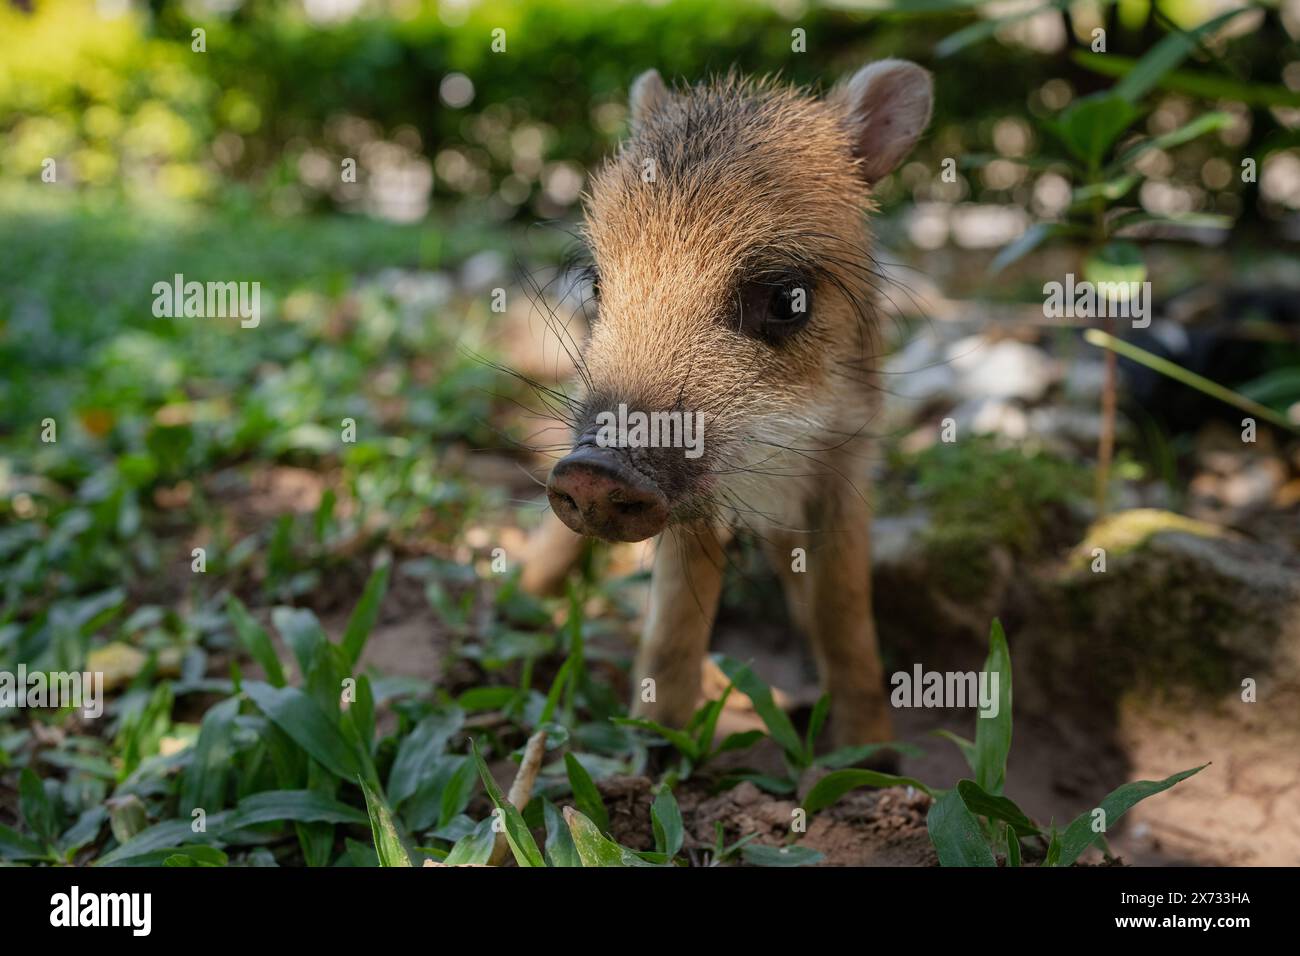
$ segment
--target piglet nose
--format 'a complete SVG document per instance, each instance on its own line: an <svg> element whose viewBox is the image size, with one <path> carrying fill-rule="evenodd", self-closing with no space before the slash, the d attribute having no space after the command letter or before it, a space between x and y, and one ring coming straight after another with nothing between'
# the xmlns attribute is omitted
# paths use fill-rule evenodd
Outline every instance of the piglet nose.
<svg viewBox="0 0 1300 956"><path fill-rule="evenodd" d="M569 528L578 533L613 541L635 542L651 537L663 530L669 519L669 507L666 497L653 482L636 472L613 450L593 445L582 445L553 467L547 487L548 498L554 511Z"/></svg>

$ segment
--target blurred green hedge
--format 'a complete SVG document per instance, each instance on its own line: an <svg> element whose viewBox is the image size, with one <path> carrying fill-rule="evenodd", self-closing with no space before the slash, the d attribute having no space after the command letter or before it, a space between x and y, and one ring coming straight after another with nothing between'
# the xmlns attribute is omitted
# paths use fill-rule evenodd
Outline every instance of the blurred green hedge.
<svg viewBox="0 0 1300 956"><path fill-rule="evenodd" d="M186 0L6 0L0 14L0 182L39 182L44 163L53 158L60 181L106 199L196 198L238 208L252 203L285 213L330 209L386 213L384 191L426 193L493 221L568 213L585 170L609 150L623 130L626 88L639 71L654 65L668 78L694 80L732 67L826 85L864 62L886 56L911 57L936 71L936 118L915 159L933 170L944 157L998 152L997 123L1046 111L1114 82L1083 68L1071 55L1085 45L1067 34L1084 28L1049 11L1062 42L1050 53L994 37L980 0L842 0L824 7L791 0L670 0L660 3L584 0L425 0ZM1241 80L1273 83L1300 53L1283 29L1267 29L1235 40L1230 55L1213 68ZM1101 4L1111 54L1144 53L1167 29L1144 0ZM935 198L1029 204L1026 179L963 174L959 189ZM1198 144L1166 178L1196 183L1213 144ZM887 185L883 198L930 198L918 174ZM1193 22L1205 12L1199 0L1166 0L1160 13ZM472 99L448 105L439 92L455 73L472 83ZM939 56L939 42L970 26L983 37L949 56ZM1256 105L1252 147L1279 124ZM1017 136L1031 156L1048 147L1022 121ZM792 52L792 30L803 29L806 52ZM345 182L343 163L355 160L359 182ZM393 218L420 219L427 210L418 205ZM204 52L194 52L194 30L204 30ZM505 51L493 51L494 31L504 31ZM1054 107L1040 95L1049 82L1057 92ZM1273 147L1294 146L1295 133ZM1240 183L1210 189L1240 192Z"/></svg>

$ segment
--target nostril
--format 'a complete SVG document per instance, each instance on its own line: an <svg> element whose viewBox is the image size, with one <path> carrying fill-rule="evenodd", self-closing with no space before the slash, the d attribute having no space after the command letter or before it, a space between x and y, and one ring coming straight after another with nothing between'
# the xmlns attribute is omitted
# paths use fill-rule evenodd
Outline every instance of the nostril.
<svg viewBox="0 0 1300 956"><path fill-rule="evenodd" d="M628 467L605 449L581 447L556 465L549 480L547 491L554 511L569 528L580 533L616 541L639 541L658 533L669 520L669 507L664 495L648 479Z"/></svg>

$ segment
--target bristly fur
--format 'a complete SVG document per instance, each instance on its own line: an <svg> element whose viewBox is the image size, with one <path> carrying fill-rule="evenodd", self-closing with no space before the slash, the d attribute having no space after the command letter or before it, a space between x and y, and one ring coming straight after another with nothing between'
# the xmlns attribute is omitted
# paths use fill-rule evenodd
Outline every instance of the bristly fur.
<svg viewBox="0 0 1300 956"><path fill-rule="evenodd" d="M800 527L799 507L817 478L837 473L849 481L844 458L865 453L860 440L876 411L874 288L877 282L865 218L874 206L858 167L842 104L768 79L746 79L734 74L670 93L634 125L633 134L594 179L586 204L585 235L600 275L600 314L583 354L583 371L591 407L624 401L637 408L693 410L705 414L705 474L674 506L677 520L716 515L734 525ZM741 334L736 327L737 288L741 282L793 270L811 279L812 317L808 327L778 348Z"/></svg>
<svg viewBox="0 0 1300 956"><path fill-rule="evenodd" d="M865 66L824 98L768 80L746 81L735 74L671 93L655 71L644 72L631 86L631 137L593 180L584 225L599 286L598 317L578 362L585 397L571 403L577 448L552 473L548 494L556 512L542 525L525 566L523 585L534 592L556 591L581 555L578 532L628 540L627 533L657 538L645 631L633 670L633 714L670 726L687 726L700 704L709 636L722 591L726 544L738 530L757 535L781 582L794 623L808 636L830 706L830 731L836 748L892 740L892 726L871 610L868 430L878 405L875 298L880 278L870 252L871 186L901 162L928 124L933 92L930 76L914 63L886 59ZM704 416L703 457L688 459L678 448L661 455L627 441L611 452L591 436L591 419L622 404L639 411L690 412ZM810 300L802 311L793 302L806 293Z"/></svg>

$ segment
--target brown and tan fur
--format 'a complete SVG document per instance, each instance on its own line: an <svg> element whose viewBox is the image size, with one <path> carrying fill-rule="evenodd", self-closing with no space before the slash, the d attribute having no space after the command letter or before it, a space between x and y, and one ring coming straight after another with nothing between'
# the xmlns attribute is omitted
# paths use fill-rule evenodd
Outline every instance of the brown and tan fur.
<svg viewBox="0 0 1300 956"><path fill-rule="evenodd" d="M901 159L929 119L929 78L916 66L886 60L823 97L772 83L730 78L672 93L651 70L632 89L632 136L594 179L586 204L586 235L600 278L599 315L580 359L588 403L630 402L646 408L688 408L705 414L705 454L695 471L655 473L673 505L671 523L658 539L645 632L636 664L634 713L674 726L688 721L701 696L701 674L722 582L723 550L735 532L751 532L760 539L783 584L793 620L811 641L824 689L830 693L832 739L839 746L891 739L891 728L871 611L867 432L878 408L873 358L877 351L867 213L874 211L870 185ZM810 278L811 316L806 327L776 347L736 328L738 286L749 279L793 269ZM576 536L552 517L537 537L524 585L542 591L558 582L578 555ZM792 571L794 548L806 550L807 572ZM644 678L654 679L655 699L647 703L640 692ZM651 160L654 181L642 177Z"/></svg>

